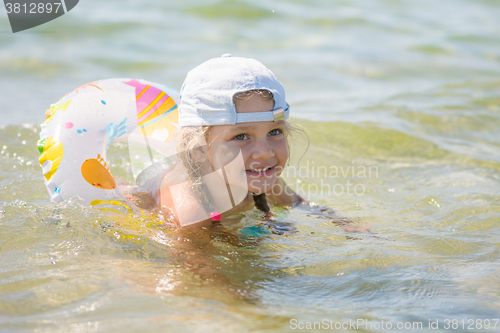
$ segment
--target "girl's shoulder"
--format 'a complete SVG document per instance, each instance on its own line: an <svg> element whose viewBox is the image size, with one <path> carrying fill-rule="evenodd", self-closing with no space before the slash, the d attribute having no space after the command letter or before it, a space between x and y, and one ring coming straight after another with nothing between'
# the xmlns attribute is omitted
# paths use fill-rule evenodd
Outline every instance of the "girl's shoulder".
<svg viewBox="0 0 500 333"><path fill-rule="evenodd" d="M307 203L307 201L299 195L290 187L286 183L280 176L275 183L272 189L268 195L268 198L271 203L276 206L291 206L302 203Z"/></svg>

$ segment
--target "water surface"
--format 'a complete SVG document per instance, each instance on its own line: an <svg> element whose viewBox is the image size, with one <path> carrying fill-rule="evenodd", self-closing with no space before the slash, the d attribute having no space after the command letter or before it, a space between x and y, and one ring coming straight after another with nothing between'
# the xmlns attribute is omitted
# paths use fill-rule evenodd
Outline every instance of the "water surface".
<svg viewBox="0 0 500 333"><path fill-rule="evenodd" d="M6 331L66 332L70 331L227 332L293 332L291 323L369 321L372 326L359 326L358 331L390 331L376 326L379 322L422 323L424 332L436 319L444 332L447 319L461 321L457 331L465 331L471 320L500 319L500 20L500 4L496 1L449 0L305 1L133 1L82 1L68 14L41 27L12 35L5 16L0 21L0 246L3 264L0 268L0 328ZM285 179L306 198L354 220L357 226L370 226L373 234L349 234L334 221L307 207L275 211L280 221L292 223L298 232L279 235L263 223L261 214L249 211L240 222L224 221L228 231L181 233L158 226L156 219L146 216L117 224L116 217L80 206L77 200L57 206L49 202L40 168L36 143L46 109L64 94L89 81L115 77L139 77L179 89L188 70L207 59L226 53L257 58L273 70L285 87L295 121L308 132L311 145L301 160L306 144L299 134L293 147L293 157ZM125 181L131 181L125 147L116 146L109 154L112 174Z"/></svg>

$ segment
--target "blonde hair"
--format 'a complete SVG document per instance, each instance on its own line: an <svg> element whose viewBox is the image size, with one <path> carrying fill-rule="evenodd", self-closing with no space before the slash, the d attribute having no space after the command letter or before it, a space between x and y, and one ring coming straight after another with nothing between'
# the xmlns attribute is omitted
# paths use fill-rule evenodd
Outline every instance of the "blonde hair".
<svg viewBox="0 0 500 333"><path fill-rule="evenodd" d="M254 90L250 90L238 93L236 93L233 97L233 103L235 103L235 105L238 100L246 100L250 99L253 95L259 95L265 99L266 100L271 100L274 102L273 96L274 97L273 93L268 90L262 89L256 89Z"/></svg>
<svg viewBox="0 0 500 333"><path fill-rule="evenodd" d="M178 155L187 171L189 179L191 183L191 187L196 190L199 195L198 199L208 213L213 212L215 209L212 202L210 193L202 181L202 177L204 173L203 167L206 162L210 163L210 159L208 155L208 147L206 144L206 139L210 126L198 126L194 127L185 127L181 128L178 135L177 146Z"/></svg>

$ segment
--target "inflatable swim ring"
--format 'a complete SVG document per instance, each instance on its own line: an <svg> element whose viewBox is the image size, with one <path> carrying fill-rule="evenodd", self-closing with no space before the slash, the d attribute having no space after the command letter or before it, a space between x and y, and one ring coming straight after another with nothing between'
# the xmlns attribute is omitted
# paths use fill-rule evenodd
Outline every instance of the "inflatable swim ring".
<svg viewBox="0 0 500 333"><path fill-rule="evenodd" d="M76 196L82 197L85 204L101 209L124 213L133 211L110 171L106 156L107 148L112 141L128 142L134 177L138 175L142 170L155 163L155 155L167 156L175 150L173 138L180 127L178 123L178 92L167 87L147 81L134 79L106 79L86 84L67 94L46 111L46 120L42 123L38 148L41 155L39 160L51 200L58 203Z"/></svg>

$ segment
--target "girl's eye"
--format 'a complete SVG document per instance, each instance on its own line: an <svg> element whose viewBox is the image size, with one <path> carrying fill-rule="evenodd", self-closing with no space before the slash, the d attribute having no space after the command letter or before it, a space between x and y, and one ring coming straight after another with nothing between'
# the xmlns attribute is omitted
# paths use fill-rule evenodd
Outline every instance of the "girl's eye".
<svg viewBox="0 0 500 333"><path fill-rule="evenodd" d="M247 135L243 133L241 134L239 134L234 137L233 140L245 140L247 137Z"/></svg>
<svg viewBox="0 0 500 333"><path fill-rule="evenodd" d="M269 134L271 136L275 136L280 134L283 132L279 129L274 129L270 131Z"/></svg>

